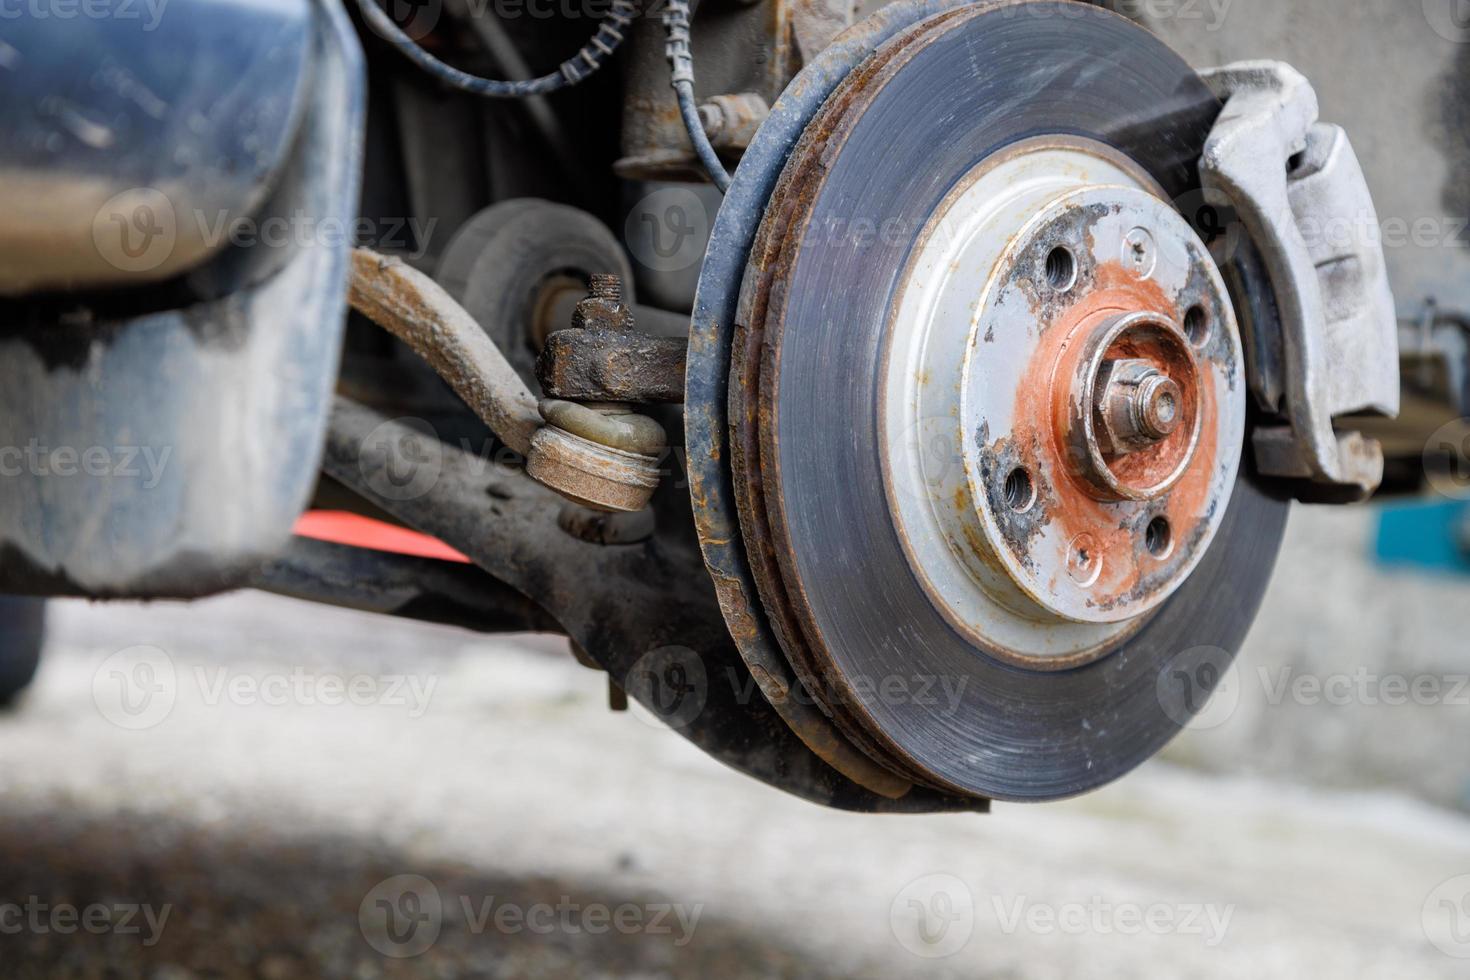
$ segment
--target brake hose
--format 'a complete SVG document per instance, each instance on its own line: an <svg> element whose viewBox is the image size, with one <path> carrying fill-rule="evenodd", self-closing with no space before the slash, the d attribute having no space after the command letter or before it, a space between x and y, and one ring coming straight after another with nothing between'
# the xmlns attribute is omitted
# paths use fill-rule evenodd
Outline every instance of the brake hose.
<svg viewBox="0 0 1470 980"><path fill-rule="evenodd" d="M710 178L723 194L730 186L731 180L711 143L700 119L694 92L694 70L692 53L690 47L690 22L691 16L688 0L668 0L663 18L667 33L665 53L671 68L671 82L676 94L683 123L696 154Z"/></svg>
<svg viewBox="0 0 1470 980"><path fill-rule="evenodd" d="M544 94L579 83L598 70L624 40L627 29L638 14L634 0L612 0L611 9L589 41L575 55L564 62L552 73L536 78L519 81L487 79L455 68L435 58L398 27L375 0L357 0L363 16L376 32L422 69L442 81L467 93L495 98L519 98Z"/></svg>

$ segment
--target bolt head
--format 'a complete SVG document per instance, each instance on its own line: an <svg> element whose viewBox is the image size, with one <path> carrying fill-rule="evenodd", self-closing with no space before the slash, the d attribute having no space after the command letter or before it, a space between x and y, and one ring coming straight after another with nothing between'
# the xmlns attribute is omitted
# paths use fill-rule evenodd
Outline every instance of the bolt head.
<svg viewBox="0 0 1470 980"><path fill-rule="evenodd" d="M1122 252L1122 263L1124 268L1140 279L1150 279L1158 265L1157 242L1155 237L1149 229L1139 226L1130 230L1124 238Z"/></svg>
<svg viewBox="0 0 1470 980"><path fill-rule="evenodd" d="M1096 404L1099 438L1105 453L1122 454L1147 448L1170 436L1182 422L1184 397L1177 383L1146 360L1121 359L1106 363L1099 373Z"/></svg>

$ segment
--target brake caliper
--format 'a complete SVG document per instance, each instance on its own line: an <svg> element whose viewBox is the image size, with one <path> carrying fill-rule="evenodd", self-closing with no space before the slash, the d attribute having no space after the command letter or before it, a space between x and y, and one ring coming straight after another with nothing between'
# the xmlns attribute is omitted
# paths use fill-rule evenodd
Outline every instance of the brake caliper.
<svg viewBox="0 0 1470 980"><path fill-rule="evenodd" d="M1264 476L1297 480L1293 495L1305 500L1361 499L1375 491L1383 476L1383 455L1379 444L1339 421L1357 412L1396 416L1399 404L1398 356L1395 312L1375 209L1361 166L1343 128L1318 121L1318 100L1309 82L1291 66L1275 62L1245 62L1203 73L1205 80L1226 104L1207 142L1199 167L1204 190L1225 195L1236 211L1256 249L1273 297L1278 325L1242 316L1251 356L1250 384L1261 408L1275 417L1254 430L1253 448L1258 469Z"/></svg>

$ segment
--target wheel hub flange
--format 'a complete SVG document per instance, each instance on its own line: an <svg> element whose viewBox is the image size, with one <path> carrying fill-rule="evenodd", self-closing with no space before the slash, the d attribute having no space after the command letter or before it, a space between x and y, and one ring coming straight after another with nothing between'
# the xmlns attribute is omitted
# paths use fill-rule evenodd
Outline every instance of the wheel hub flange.
<svg viewBox="0 0 1470 980"><path fill-rule="evenodd" d="M1188 225L1128 162L1101 145L1058 138L1020 146L965 182L936 214L907 273L895 314L888 367L888 461L894 518L916 573L954 624L1032 666L1060 668L1095 655L1175 591L1207 548L1224 513L1239 464L1245 415L1241 348L1226 289L1208 252Z"/></svg>

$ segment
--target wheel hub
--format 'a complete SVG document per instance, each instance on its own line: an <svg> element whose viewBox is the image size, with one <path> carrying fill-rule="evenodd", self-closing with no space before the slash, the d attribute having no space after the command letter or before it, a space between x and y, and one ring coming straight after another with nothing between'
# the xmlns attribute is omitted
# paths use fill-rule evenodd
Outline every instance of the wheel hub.
<svg viewBox="0 0 1470 980"><path fill-rule="evenodd" d="M1138 168L1102 144L1057 137L1029 141L985 162L957 186L931 218L899 286L885 367L885 458L891 510L913 571L952 624L1012 658L1045 668L1072 666L1095 655L1176 590L1208 546L1225 512L1239 463L1245 416L1240 346L1223 283L1204 245Z"/></svg>

